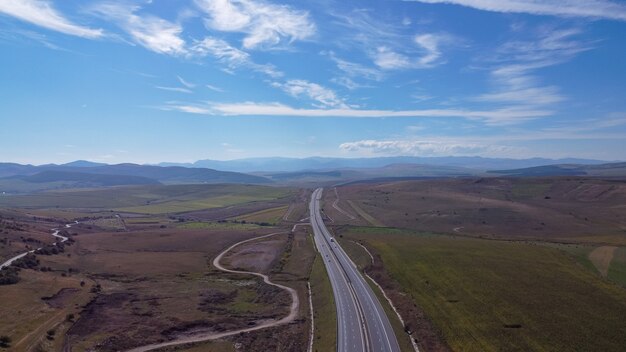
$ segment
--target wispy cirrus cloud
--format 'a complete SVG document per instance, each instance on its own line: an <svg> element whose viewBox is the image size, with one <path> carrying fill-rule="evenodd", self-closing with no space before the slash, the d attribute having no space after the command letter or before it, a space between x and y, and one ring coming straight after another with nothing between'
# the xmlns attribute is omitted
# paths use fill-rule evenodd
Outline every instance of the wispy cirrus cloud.
<svg viewBox="0 0 626 352"><path fill-rule="evenodd" d="M185 87L189 89L192 89L196 87L197 85L193 83L189 82L180 76L177 76L178 81Z"/></svg>
<svg viewBox="0 0 626 352"><path fill-rule="evenodd" d="M190 48L190 50L194 55L205 56L209 55L215 58L220 62L232 70L240 68L246 68L263 73L273 78L280 77L284 74L281 71L277 70L275 66L270 64L259 64L253 61L249 53L234 47L224 40L212 37L207 37L202 40L195 42Z"/></svg>
<svg viewBox="0 0 626 352"><path fill-rule="evenodd" d="M188 53L185 41L182 37L183 29L181 25L149 14L136 14L141 8L138 6L115 2L106 2L94 5L91 9L91 12L106 19L114 21L125 31L129 34L134 42L156 53L172 55L184 55Z"/></svg>
<svg viewBox="0 0 626 352"><path fill-rule="evenodd" d="M371 88L372 86L366 84L362 84L355 81L352 78L344 76L340 76L338 77L333 77L330 81L336 84L344 87L350 90L353 90L363 88Z"/></svg>
<svg viewBox="0 0 626 352"><path fill-rule="evenodd" d="M442 46L453 46L462 42L458 38L447 33L428 33L406 34L406 25L401 23L397 24L382 21L371 15L370 11L364 10L356 10L347 14L333 14L337 19L337 24L348 29L346 36L337 46L355 46L362 50L380 70L422 69L434 67L445 62L443 57Z"/></svg>
<svg viewBox="0 0 626 352"><path fill-rule="evenodd" d="M0 14L4 14L38 26L70 35L92 39L102 37L104 33L102 29L96 29L80 25L72 22L55 9L50 1L42 0L2 0L0 3Z"/></svg>
<svg viewBox="0 0 626 352"><path fill-rule="evenodd" d="M409 56L395 51L389 47L385 46L381 46L376 49L372 55L374 63L380 68L385 70L404 69L412 67L414 63Z"/></svg>
<svg viewBox="0 0 626 352"><path fill-rule="evenodd" d="M155 86L155 88L162 90L170 91L174 92L185 93L189 94L194 92L193 91L187 88L179 87L175 87L159 86Z"/></svg>
<svg viewBox="0 0 626 352"><path fill-rule="evenodd" d="M454 4L486 11L505 13L524 13L538 15L546 15L568 17L577 17L596 18L626 21L626 5L615 1L603 0L407 0L412 1L434 4Z"/></svg>
<svg viewBox="0 0 626 352"><path fill-rule="evenodd" d="M418 58L417 63L420 67L430 67L435 65L441 57L442 54L440 50L440 46L442 42L448 40L447 36L438 34L430 33L424 34L416 35L414 39L417 45L421 47L425 53L420 57Z"/></svg>
<svg viewBox="0 0 626 352"><path fill-rule="evenodd" d="M559 87L542 85L540 80L535 74L536 70L566 62L572 59L580 53L592 49L592 45L576 38L583 32L579 29L575 28L562 29L542 28L534 40L519 40L509 41L496 50L495 56L491 59L493 65L491 69L490 76L496 87L494 91L477 96L475 101L510 104L515 103L537 106L545 106L557 103L567 99L561 93Z"/></svg>
<svg viewBox="0 0 626 352"><path fill-rule="evenodd" d="M491 125L501 125L514 124L532 119L551 115L552 111L536 109L529 109L525 107L508 107L490 110L450 109L393 110L356 109L352 108L316 108L312 109L296 108L280 103L257 103L253 102L233 103L217 103L211 102L195 104L176 102L170 102L158 108L166 110L218 116L279 116L321 118L330 117L353 118L461 118L475 120L479 120Z"/></svg>
<svg viewBox="0 0 626 352"><path fill-rule="evenodd" d="M411 55L400 53L387 46L379 46L373 54L371 54L376 65L385 70L402 69L420 69L431 68L443 63L442 57L441 46L454 41L450 35L438 33L426 33L414 35L413 41L417 48L411 50Z"/></svg>
<svg viewBox="0 0 626 352"><path fill-rule="evenodd" d="M377 81L381 80L383 76L382 72L374 67L370 67L362 64L346 60L338 57L334 52L330 51L331 52L325 52L336 65L338 69L342 71L347 75L354 78L355 77L363 78L364 79Z"/></svg>
<svg viewBox="0 0 626 352"><path fill-rule="evenodd" d="M272 83L272 86L281 89L291 96L296 97L305 96L316 102L317 105L324 108L338 108L347 109L348 105L332 90L315 83L304 80L289 80L283 83L277 82Z"/></svg>
<svg viewBox="0 0 626 352"><path fill-rule="evenodd" d="M316 31L316 27L310 18L307 11L298 10L285 5L277 5L263 1L237 0L195 0L196 5L205 12L208 16L205 22L206 26L214 30L245 33L242 46L247 49L271 48L285 41L303 40L312 37Z"/></svg>
<svg viewBox="0 0 626 352"><path fill-rule="evenodd" d="M211 90L216 92L223 93L224 91L225 90L221 88L214 85L209 84L205 84L205 87Z"/></svg>
<svg viewBox="0 0 626 352"><path fill-rule="evenodd" d="M379 81L383 79L384 75L380 69L340 58L332 51L325 51L321 53L328 56L334 63L341 73L337 76L332 78L331 81L336 84L340 85L350 90L361 88L371 87L370 85L361 83L359 81L367 80L372 81Z"/></svg>

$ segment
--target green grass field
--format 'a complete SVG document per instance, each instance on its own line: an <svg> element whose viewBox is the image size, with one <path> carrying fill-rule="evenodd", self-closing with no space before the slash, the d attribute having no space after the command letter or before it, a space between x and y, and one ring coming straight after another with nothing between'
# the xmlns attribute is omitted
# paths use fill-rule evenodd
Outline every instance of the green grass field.
<svg viewBox="0 0 626 352"><path fill-rule="evenodd" d="M511 194L512 198L518 200L529 199L544 196L550 189L550 183L517 183L512 186L511 190Z"/></svg>
<svg viewBox="0 0 626 352"><path fill-rule="evenodd" d="M177 228L186 229L195 229L218 230L252 230L262 228L264 228L258 225L246 223L247 224L224 222L187 222L176 225Z"/></svg>
<svg viewBox="0 0 626 352"><path fill-rule="evenodd" d="M621 285L626 288L626 247L620 247L615 251L614 256L608 271L608 278L613 281Z"/></svg>
<svg viewBox="0 0 626 352"><path fill-rule="evenodd" d="M598 273L598 270L590 260L589 255L597 246L581 244L563 244L557 243L539 242L534 243L536 244L558 249L564 251L569 254L578 261L580 265L581 265L589 270L594 273Z"/></svg>
<svg viewBox="0 0 626 352"><path fill-rule="evenodd" d="M293 192L289 189L264 186L222 184L224 185L168 185L121 187L114 187L103 190L79 190L47 192L27 195L6 196L0 197L0 206L36 208L67 208L106 209L151 214L172 213L192 211L227 206L256 201L264 201L273 200L289 196Z"/></svg>
<svg viewBox="0 0 626 352"><path fill-rule="evenodd" d="M346 238L366 241L382 258L385 268L432 320L454 351L621 351L626 344L626 326L623 319L626 314L626 291L581 266L567 253L548 247L517 242L494 241L413 233L387 229L355 228L343 234Z"/></svg>
<svg viewBox="0 0 626 352"><path fill-rule="evenodd" d="M267 209L236 217L235 219L240 221L255 222L264 222L272 224L275 224L281 221L287 210L289 206L286 205L284 206Z"/></svg>

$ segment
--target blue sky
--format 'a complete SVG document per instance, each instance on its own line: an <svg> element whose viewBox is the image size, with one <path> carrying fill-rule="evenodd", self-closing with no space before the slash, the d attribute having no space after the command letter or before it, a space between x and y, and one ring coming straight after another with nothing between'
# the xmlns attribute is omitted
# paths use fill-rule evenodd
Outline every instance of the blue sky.
<svg viewBox="0 0 626 352"><path fill-rule="evenodd" d="M200 159L229 159L263 156L340 156L345 157L407 155L425 156L476 155L491 157L575 157L622 161L626 156L626 2L614 0L542 0L290 1L204 0L102 1L0 0L0 160L40 164L85 159L110 163L125 162L193 161Z"/></svg>

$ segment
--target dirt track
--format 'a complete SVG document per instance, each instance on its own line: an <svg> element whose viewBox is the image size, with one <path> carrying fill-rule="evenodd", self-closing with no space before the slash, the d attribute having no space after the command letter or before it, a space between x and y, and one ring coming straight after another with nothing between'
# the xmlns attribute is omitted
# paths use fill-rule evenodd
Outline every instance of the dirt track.
<svg viewBox="0 0 626 352"><path fill-rule="evenodd" d="M220 263L223 256L235 247L245 243L272 236L282 234L286 234L286 232L280 232L261 236L239 242L229 247L218 255L213 261L213 265L218 269L230 273L253 275L263 278L264 282L267 284L278 287L289 292L292 298L292 303L290 309L290 313L285 317L276 321L270 321L253 327L218 333L201 333L184 337L169 341L137 347L126 352L142 352L149 351L164 347L213 340L239 334L277 326L292 322L297 316L300 303L296 290L286 286L271 282L268 276L260 273L245 271L240 271L224 268Z"/></svg>

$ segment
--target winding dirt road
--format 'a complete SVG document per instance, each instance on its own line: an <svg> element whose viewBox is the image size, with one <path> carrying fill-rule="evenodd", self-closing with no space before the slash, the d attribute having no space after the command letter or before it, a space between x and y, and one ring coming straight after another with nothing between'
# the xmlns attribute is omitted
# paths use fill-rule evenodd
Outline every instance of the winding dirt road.
<svg viewBox="0 0 626 352"><path fill-rule="evenodd" d="M13 262L25 256L30 253L33 253L38 250L42 248L43 247L39 247L39 248L28 251L15 256L9 259L0 265L0 270L11 265ZM56 238L60 239L60 243L66 242L69 238L64 236L60 235L59 234L60 230L56 228L54 228L50 230L54 233L50 234ZM73 223L67 224L66 223L65 228L71 228L72 225L77 224L78 224L78 220ZM52 244L56 246L56 242Z"/></svg>
<svg viewBox="0 0 626 352"><path fill-rule="evenodd" d="M213 261L213 265L219 270L230 273L252 275L263 278L265 283L282 289L290 293L292 299L292 303L290 309L290 313L285 317L276 321L269 321L259 325L252 327L229 331L225 332L215 333L208 332L184 337L166 342L152 344L135 348L126 352L142 352L149 351L168 346L173 346L190 343L201 342L218 339L230 336L277 326L292 322L297 317L300 304L297 291L289 287L279 284L270 281L269 277L263 274L249 271L241 271L228 269L222 266L220 262L223 256L234 248L242 244L272 236L281 234L285 234L288 232L278 232L249 239L236 243L219 254Z"/></svg>

